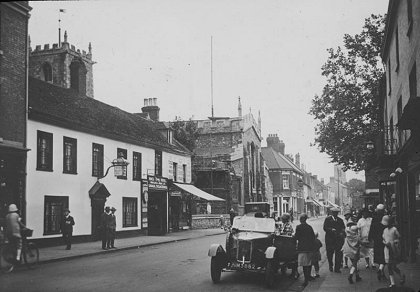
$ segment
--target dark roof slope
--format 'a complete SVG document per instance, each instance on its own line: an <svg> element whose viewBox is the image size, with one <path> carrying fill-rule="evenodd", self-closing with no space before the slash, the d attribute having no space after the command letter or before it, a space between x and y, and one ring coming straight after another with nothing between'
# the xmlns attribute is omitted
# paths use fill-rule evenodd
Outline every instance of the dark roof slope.
<svg viewBox="0 0 420 292"><path fill-rule="evenodd" d="M270 147L262 147L261 149L263 157L269 169L277 169L292 170L298 173L302 174L302 171L282 154L275 151Z"/></svg>
<svg viewBox="0 0 420 292"><path fill-rule="evenodd" d="M160 123L145 119L140 115L126 112L118 108L88 97L79 95L75 90L63 88L34 78L29 78L29 119L47 123L66 128L133 144L185 155L192 154L184 147L178 143L169 144L165 138L161 133L162 128Z"/></svg>

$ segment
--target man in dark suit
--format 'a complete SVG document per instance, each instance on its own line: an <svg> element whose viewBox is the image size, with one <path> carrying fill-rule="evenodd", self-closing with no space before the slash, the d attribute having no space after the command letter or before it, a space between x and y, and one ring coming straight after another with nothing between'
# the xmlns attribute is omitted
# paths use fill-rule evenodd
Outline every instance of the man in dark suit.
<svg viewBox="0 0 420 292"><path fill-rule="evenodd" d="M65 244L66 244L66 250L70 250L71 248L71 241L72 237L73 227L75 224L74 219L73 217L68 214L70 214L70 210L69 209L65 209L64 211L64 215L61 222L61 230Z"/></svg>
<svg viewBox="0 0 420 292"><path fill-rule="evenodd" d="M323 228L326 233L325 236L325 242L329 267L329 269L332 273L333 269L336 273L341 273L340 269L342 264L343 254L341 250L344 243L345 233L345 227L344 223L342 219L337 216L340 210L339 208L331 208L332 215L327 217L324 222ZM334 264L333 261L333 255L334 257Z"/></svg>
<svg viewBox="0 0 420 292"><path fill-rule="evenodd" d="M110 208L108 205L105 209L104 213L101 216L101 221L102 241L102 249L104 249L105 250L110 248L110 237L111 229L110 231L111 219Z"/></svg>
<svg viewBox="0 0 420 292"><path fill-rule="evenodd" d="M112 207L111 210L110 230L111 234L110 235L110 239L109 248L115 248L114 243L116 236L116 218L115 214L116 208Z"/></svg>

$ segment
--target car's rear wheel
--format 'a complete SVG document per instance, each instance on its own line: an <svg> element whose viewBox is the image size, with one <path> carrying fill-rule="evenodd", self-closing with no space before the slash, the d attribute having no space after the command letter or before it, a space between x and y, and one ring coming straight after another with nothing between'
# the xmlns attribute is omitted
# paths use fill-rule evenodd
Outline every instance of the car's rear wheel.
<svg viewBox="0 0 420 292"><path fill-rule="evenodd" d="M217 283L220 281L222 268L220 257L216 256L213 256L211 259L211 276L213 283Z"/></svg>
<svg viewBox="0 0 420 292"><path fill-rule="evenodd" d="M266 264L265 278L265 282L266 286L270 288L274 286L275 279L275 275L276 271L275 272L274 264L273 260L268 260Z"/></svg>

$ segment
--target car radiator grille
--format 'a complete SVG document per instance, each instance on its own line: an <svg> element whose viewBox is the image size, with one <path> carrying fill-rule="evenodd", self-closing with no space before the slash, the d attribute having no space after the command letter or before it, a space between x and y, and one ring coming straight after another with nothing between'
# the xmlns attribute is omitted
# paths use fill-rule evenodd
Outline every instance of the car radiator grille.
<svg viewBox="0 0 420 292"><path fill-rule="evenodd" d="M238 251L237 260L240 261L248 261L248 263L251 259L252 243L249 241L244 241L240 240L238 243Z"/></svg>

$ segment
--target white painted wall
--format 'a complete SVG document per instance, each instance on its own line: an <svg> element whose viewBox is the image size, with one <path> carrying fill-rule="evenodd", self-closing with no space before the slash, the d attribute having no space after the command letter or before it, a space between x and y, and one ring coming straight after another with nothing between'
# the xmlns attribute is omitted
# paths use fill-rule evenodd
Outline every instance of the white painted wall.
<svg viewBox="0 0 420 292"><path fill-rule="evenodd" d="M117 230L137 230L141 228L141 211L140 181L132 181L132 171L133 151L142 153L142 177L147 179L147 171L154 174L154 163L155 153L154 149L134 145L59 127L29 120L28 124L27 139L29 149L27 163L27 189L26 193L27 225L34 230L33 238L56 237L60 235L44 236L44 199L45 195L58 196L68 196L71 213L75 220L74 235L91 235L91 202L88 192L98 178L92 176L92 143L104 144L104 172L111 165L111 161L117 157L117 148L127 149L127 159L129 163L127 170L127 180L117 179L111 169L108 175L101 180L111 194L105 205L116 207L117 225ZM53 133L53 172L36 170L37 156L37 130ZM63 136L77 139L77 174L63 174ZM134 197L138 199L138 227L122 228L122 197ZM169 174L169 161L175 161L182 169L182 164L187 164L187 182L191 182L191 157L162 152L163 168L162 176L172 178Z"/></svg>

